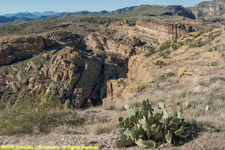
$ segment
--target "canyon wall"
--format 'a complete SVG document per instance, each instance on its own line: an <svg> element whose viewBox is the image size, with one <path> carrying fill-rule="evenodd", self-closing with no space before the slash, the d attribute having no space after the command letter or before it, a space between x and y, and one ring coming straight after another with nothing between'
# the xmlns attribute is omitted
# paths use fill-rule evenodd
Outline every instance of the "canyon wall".
<svg viewBox="0 0 225 150"><path fill-rule="evenodd" d="M55 46L56 44L56 42L46 39L40 36L27 36L23 37L0 38L0 65L9 64L22 59L28 58L36 54L40 53L45 50L44 49Z"/></svg>
<svg viewBox="0 0 225 150"><path fill-rule="evenodd" d="M191 32L195 31L194 30L191 25L184 24L178 23L180 24L169 24L163 23L153 22L149 20L144 19L142 20L138 20L136 23L136 25L138 29L148 33L156 36L160 39L164 41L175 39L179 38L180 37L186 33Z"/></svg>

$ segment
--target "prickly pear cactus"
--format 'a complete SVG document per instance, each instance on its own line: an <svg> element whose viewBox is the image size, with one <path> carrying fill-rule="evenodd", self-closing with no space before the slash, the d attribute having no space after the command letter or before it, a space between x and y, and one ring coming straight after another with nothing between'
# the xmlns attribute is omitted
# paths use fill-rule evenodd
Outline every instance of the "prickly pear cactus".
<svg viewBox="0 0 225 150"><path fill-rule="evenodd" d="M182 119L180 117L181 112L181 108L177 106L177 109L170 112L167 111L164 103L158 103L158 108L161 112L157 111L157 112L153 109L150 101L146 99L142 104L139 110L135 110L126 105L125 108L128 112L129 117L125 119L121 117L118 118L118 122L117 129L119 136L118 140L116 140L115 144L117 148L128 147L136 144L138 146L144 148L155 148L158 141L159 142L166 142L170 144L172 143L173 139L183 139L189 137L189 128L186 127L187 123Z"/></svg>

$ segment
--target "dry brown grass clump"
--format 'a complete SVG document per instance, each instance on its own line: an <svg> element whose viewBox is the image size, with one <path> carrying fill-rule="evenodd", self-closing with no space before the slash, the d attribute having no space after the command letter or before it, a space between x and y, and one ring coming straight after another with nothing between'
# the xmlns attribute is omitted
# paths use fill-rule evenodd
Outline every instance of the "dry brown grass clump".
<svg viewBox="0 0 225 150"><path fill-rule="evenodd" d="M101 134L106 133L110 133L114 131L115 129L116 124L117 122L116 120L100 119L95 119L94 121L90 122L89 123L87 126L91 132L98 135Z"/></svg>

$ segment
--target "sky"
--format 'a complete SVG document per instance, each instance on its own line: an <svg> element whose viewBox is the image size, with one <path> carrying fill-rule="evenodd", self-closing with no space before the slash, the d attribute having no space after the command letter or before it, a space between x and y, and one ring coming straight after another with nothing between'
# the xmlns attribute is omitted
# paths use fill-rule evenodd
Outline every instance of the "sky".
<svg viewBox="0 0 225 150"><path fill-rule="evenodd" d="M73 12L85 10L92 11L97 11L106 10L110 11L115 10L121 8L132 6L138 6L143 4L154 5L182 5L186 7L190 7L195 5L196 4L203 0L0 0L0 15L21 12L32 12L37 11L41 12L46 11L67 12Z"/></svg>

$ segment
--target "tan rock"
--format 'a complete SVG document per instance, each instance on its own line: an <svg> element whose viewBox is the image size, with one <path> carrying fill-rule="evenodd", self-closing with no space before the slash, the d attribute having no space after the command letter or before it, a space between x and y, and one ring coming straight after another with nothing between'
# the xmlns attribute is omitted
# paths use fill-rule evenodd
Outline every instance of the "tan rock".
<svg viewBox="0 0 225 150"><path fill-rule="evenodd" d="M0 46L1 44L0 51L0 65L6 64L10 64L16 61L27 58L34 55L35 54L37 54L43 51L47 47L55 45L55 42L51 42L49 41L46 45L44 37L39 36L26 36L22 37L6 38L1 38L0 41Z"/></svg>
<svg viewBox="0 0 225 150"><path fill-rule="evenodd" d="M186 33L191 32L195 31L194 30L192 27L192 26L185 24L169 24L153 22L149 20L139 20L136 22L136 26L137 26L139 30L141 30L150 34L153 34L162 40L165 41L179 38L180 37Z"/></svg>

